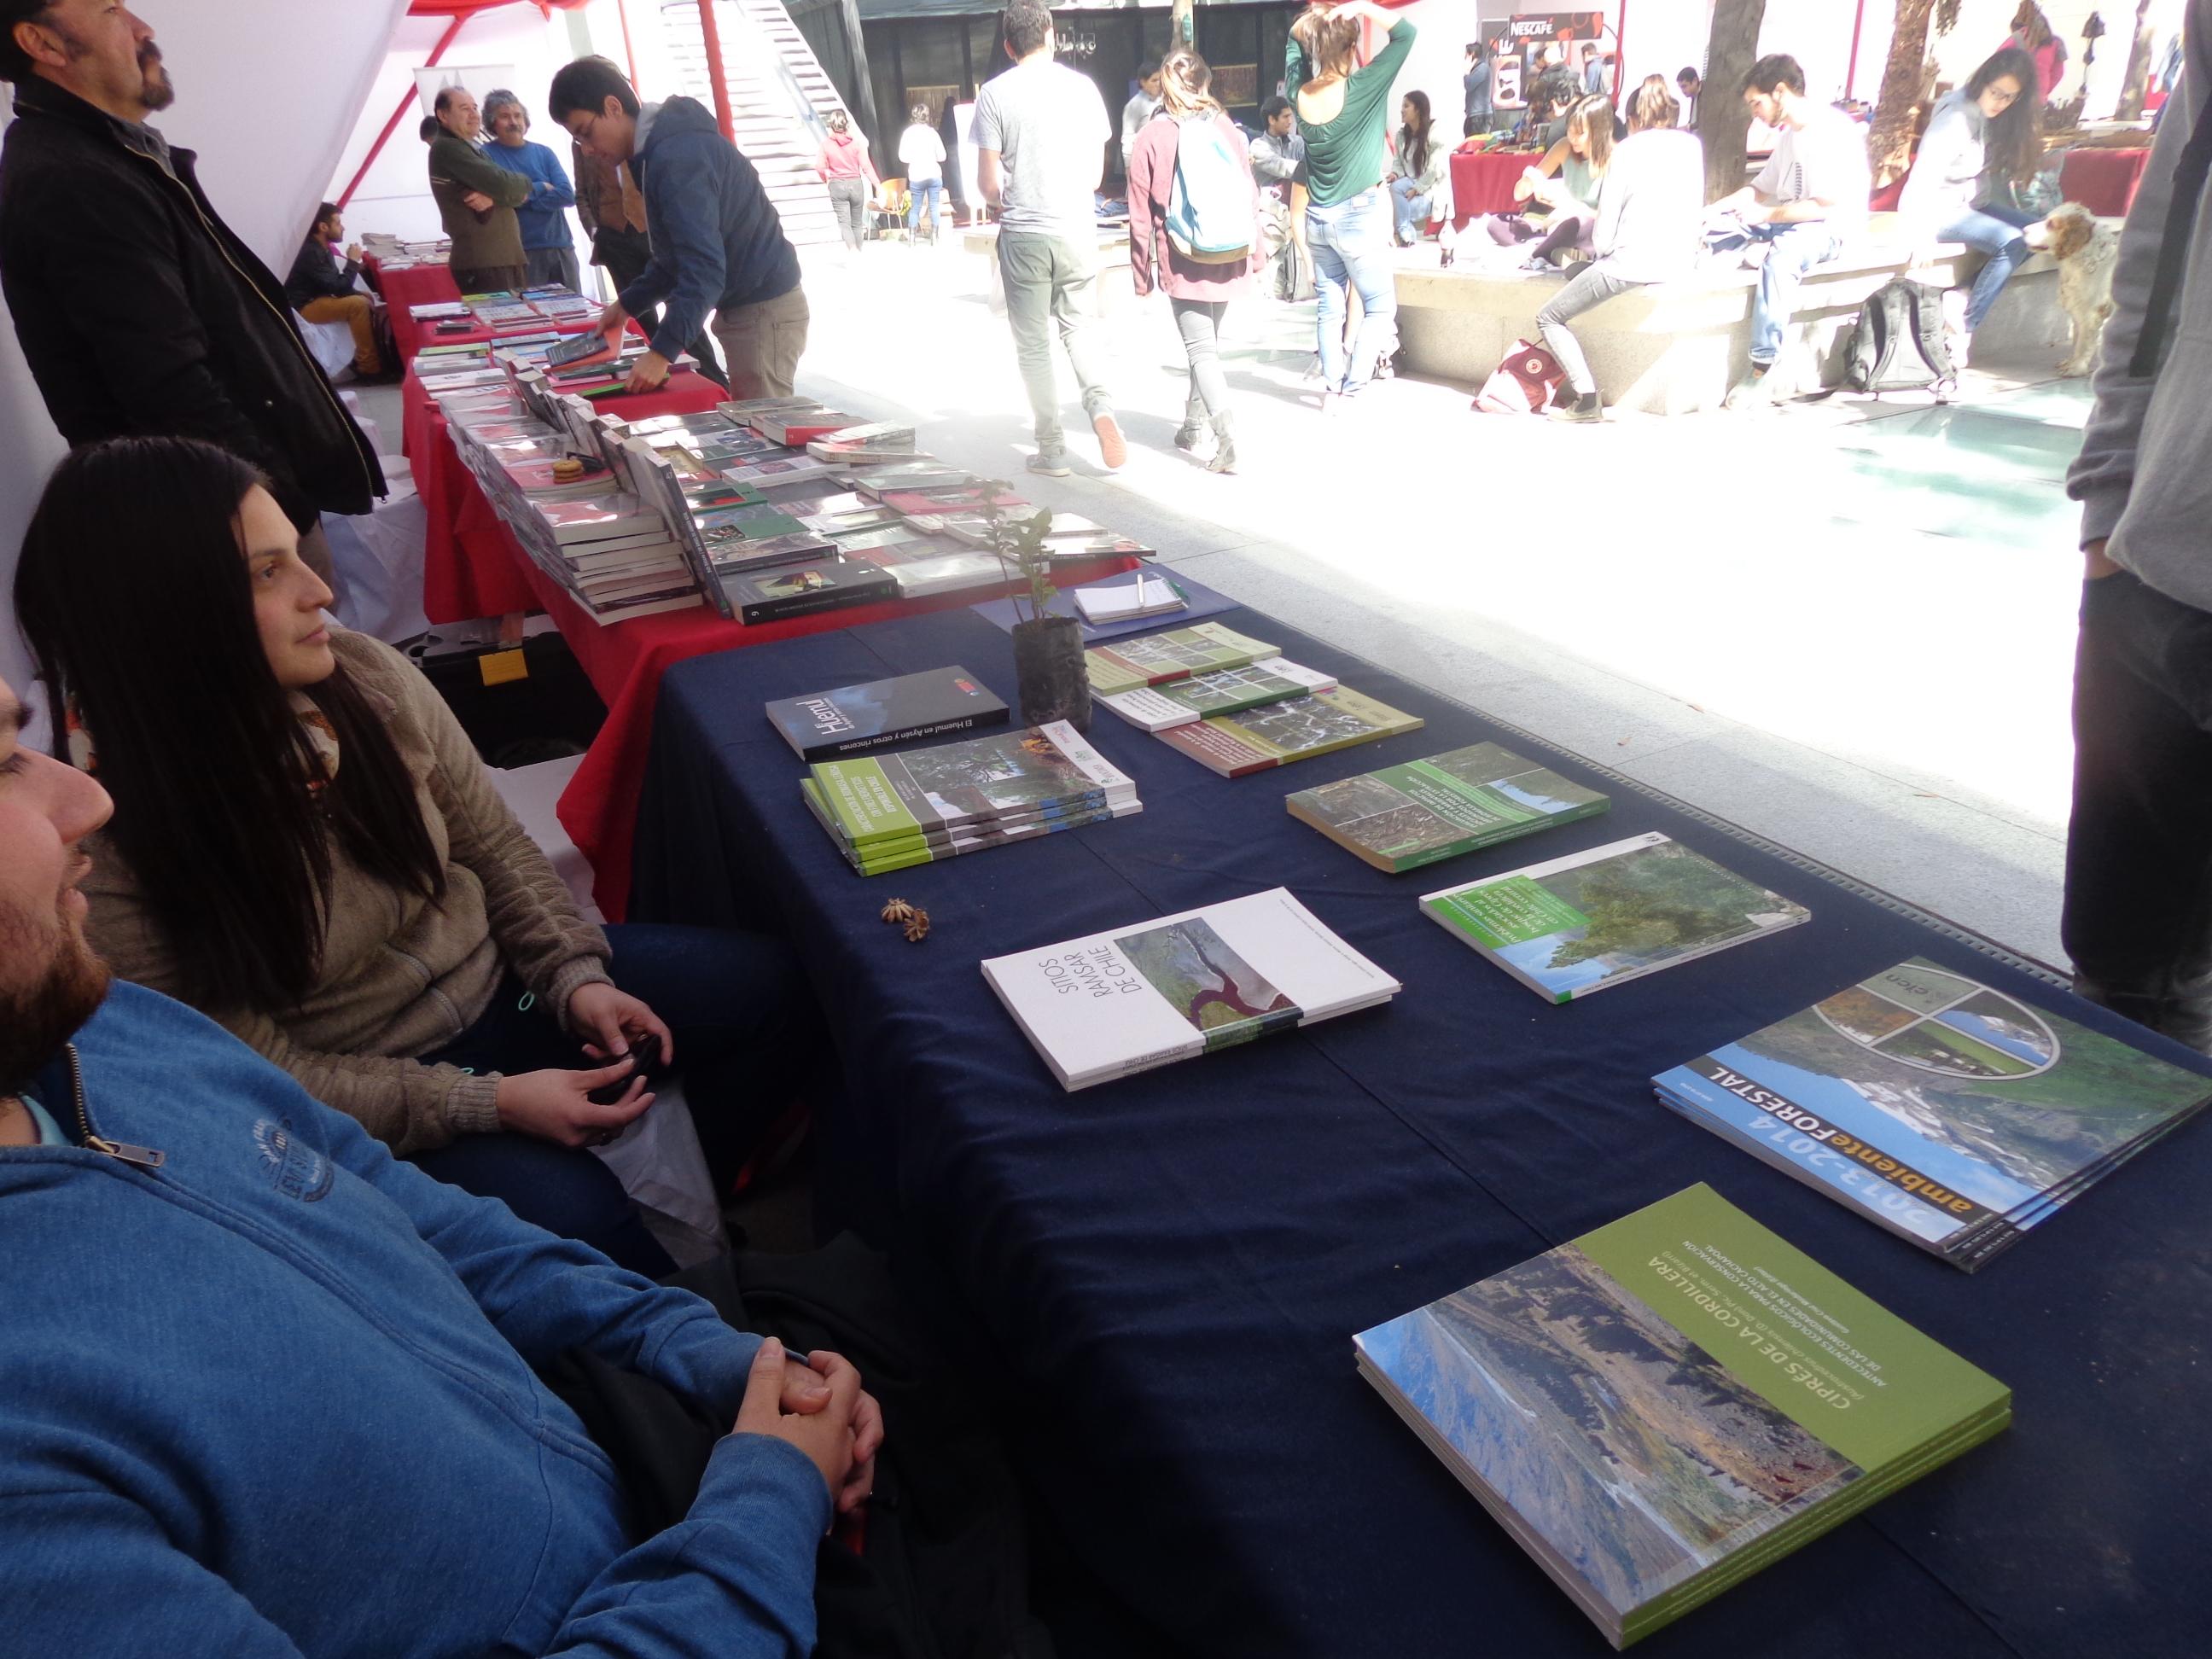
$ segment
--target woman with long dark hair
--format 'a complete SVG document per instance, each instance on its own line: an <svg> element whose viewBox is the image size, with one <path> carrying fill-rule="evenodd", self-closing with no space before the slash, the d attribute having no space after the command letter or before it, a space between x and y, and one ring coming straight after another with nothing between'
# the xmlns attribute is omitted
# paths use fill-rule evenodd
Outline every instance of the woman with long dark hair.
<svg viewBox="0 0 2212 1659"><path fill-rule="evenodd" d="M2014 270L2028 257L2033 244L2023 232L2040 219L1996 198L2034 177L2041 159L2041 100L2035 60L2025 51L2008 46L1987 58L1964 84L1936 103L1899 200L1899 214L1921 241L1963 243L1987 255L1966 301L1960 344L1961 354Z"/></svg>
<svg viewBox="0 0 2212 1659"><path fill-rule="evenodd" d="M1435 218L1438 196L1448 185L1449 157L1453 148L1448 137L1435 131L1428 94L1416 88L1401 99L1401 125L1394 140L1394 161L1388 181L1395 210L1395 239L1400 246L1417 244L1429 222Z"/></svg>
<svg viewBox="0 0 2212 1659"><path fill-rule="evenodd" d="M584 1147L609 1140L653 1103L630 1050L648 1036L681 1068L709 1156L738 1162L793 1094L811 1015L793 960L774 941L701 929L594 927L498 796L467 738L426 679L392 648L325 621L329 590L297 559L296 534L252 469L225 451L186 439L122 439L76 451L56 469L27 532L15 585L17 612L76 763L95 773L115 801L114 818L90 843L88 935L115 972L197 1006L428 1173L507 1203L520 1216L651 1273L672 1265L631 1213L617 1182Z"/></svg>
<svg viewBox="0 0 2212 1659"><path fill-rule="evenodd" d="M1227 382L1219 362L1219 334L1227 304L1250 294L1251 274L1261 255L1256 196L1246 140L1211 92L1211 69L1194 50L1182 46L1168 52L1159 64L1161 101L1157 116L1142 124L1127 161L1131 264L1133 289L1140 298L1157 288L1166 294L1187 355L1190 376L1184 419L1173 441L1182 451L1196 452L1210 428L1214 443L1207 470L1228 473L1237 464ZM1244 203L1227 236L1239 222L1249 234L1247 251L1235 258L1215 262L1177 245L1170 230L1169 217L1181 146L1187 128L1212 157L1231 159Z"/></svg>

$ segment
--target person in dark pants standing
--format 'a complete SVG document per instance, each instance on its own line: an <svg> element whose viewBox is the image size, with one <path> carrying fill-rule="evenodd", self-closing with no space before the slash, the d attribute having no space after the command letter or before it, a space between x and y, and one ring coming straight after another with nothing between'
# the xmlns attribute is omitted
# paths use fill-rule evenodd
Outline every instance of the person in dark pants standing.
<svg viewBox="0 0 2212 1659"><path fill-rule="evenodd" d="M2201 404L2212 367L2212 221L2197 208L2212 159L2204 88L2212 85L2212 0L2191 0L2185 65L2123 234L2093 414L2067 488L2084 506L2081 540L2087 559L2072 714L2076 751L2061 933L2080 994L2195 1048L2212 1053L2212 557L2204 527L2212 520L2212 439Z"/></svg>
<svg viewBox="0 0 2212 1659"><path fill-rule="evenodd" d="M604 269L617 292L635 281L651 261L642 196L626 182L623 169L578 143L572 143L578 214L593 248L592 263ZM727 390L727 382L710 337L704 330L685 348L696 361L700 374ZM651 306L638 318L649 334L658 326L661 308Z"/></svg>
<svg viewBox="0 0 2212 1659"><path fill-rule="evenodd" d="M301 557L321 575L330 572L330 550L319 525L321 513L367 514L386 488L374 453L299 336L281 283L222 221L198 183L193 151L172 148L147 119L175 97L151 28L125 9L95 0L0 0L0 78L14 82L15 115L0 158L0 280L28 367L56 427L73 447L125 434L177 434L217 443L258 467L301 538Z"/></svg>

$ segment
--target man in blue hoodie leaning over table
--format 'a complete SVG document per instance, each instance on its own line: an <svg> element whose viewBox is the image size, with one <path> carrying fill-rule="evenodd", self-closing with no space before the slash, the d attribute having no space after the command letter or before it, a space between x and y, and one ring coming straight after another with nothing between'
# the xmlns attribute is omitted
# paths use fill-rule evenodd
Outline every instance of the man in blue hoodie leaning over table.
<svg viewBox="0 0 2212 1659"><path fill-rule="evenodd" d="M714 116L695 100L681 96L641 104L627 79L606 59L590 56L568 64L553 77L548 110L580 146L611 162L626 164L643 197L651 262L601 314L602 329L617 328L644 308L666 301L659 323L628 381L630 392L649 391L666 379L671 362L714 313L714 331L722 348L732 398L790 397L811 320L798 258L753 165L720 132Z"/></svg>
<svg viewBox="0 0 2212 1659"><path fill-rule="evenodd" d="M8 1650L70 1655L807 1655L815 1642L815 1547L834 1514L867 1496L881 1420L849 1363L817 1350L806 1365L775 1343L730 1329L701 1298L653 1285L410 1167L199 1013L110 975L84 942L82 838L106 819L110 802L93 778L19 744L21 709L0 684L0 1239L9 1260L0 1358L0 1560L6 1561ZM573 1348L653 1378L735 1426L715 1447L687 1518L643 1540L626 1536L617 1469L533 1370Z"/></svg>

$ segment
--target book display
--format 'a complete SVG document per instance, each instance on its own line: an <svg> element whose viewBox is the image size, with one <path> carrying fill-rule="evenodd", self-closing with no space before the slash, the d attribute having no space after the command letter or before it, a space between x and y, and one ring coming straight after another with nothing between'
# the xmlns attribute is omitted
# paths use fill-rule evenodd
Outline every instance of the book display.
<svg viewBox="0 0 2212 1659"><path fill-rule="evenodd" d="M1211 716L1155 732L1156 738L1224 777L1237 777L1422 728L1423 720L1342 686L1269 703L1243 714Z"/></svg>
<svg viewBox="0 0 2212 1659"><path fill-rule="evenodd" d="M984 978L1065 1089L1071 1091L1386 1002L1401 988L1398 981L1347 945L1285 889L1278 889L982 962Z"/></svg>
<svg viewBox="0 0 2212 1659"><path fill-rule="evenodd" d="M1188 725L1211 715L1225 714L1337 689L1334 677L1270 656L1243 668L1222 670L1097 697L1099 702L1140 729L1156 732L1170 727Z"/></svg>
<svg viewBox="0 0 2212 1659"><path fill-rule="evenodd" d="M764 707L768 719L801 758L811 763L922 737L936 736L1006 724L1009 717L1008 707L963 667L955 665L777 701Z"/></svg>
<svg viewBox="0 0 2212 1659"><path fill-rule="evenodd" d="M1109 646L1094 646L1085 651L1085 667L1094 695L1105 696L1214 672L1246 666L1256 660L1280 654L1275 645L1250 638L1219 623L1208 623L1120 640Z"/></svg>
<svg viewBox="0 0 2212 1659"><path fill-rule="evenodd" d="M1530 833L1548 825L1579 821L1607 810L1609 799L1530 763L1495 744L1482 743L1287 795L1286 811L1380 870L1395 874Z"/></svg>
<svg viewBox="0 0 2212 1659"><path fill-rule="evenodd" d="M1800 1012L1655 1078L1660 1099L1677 1112L1889 1230L1969 1272L1984 1265L2075 1197L2196 1115L2212 1097L2209 1080L1917 957L1881 972Z"/></svg>
<svg viewBox="0 0 2212 1659"><path fill-rule="evenodd" d="M1644 1637L2008 1427L2011 1392L1698 1185L1354 1337L1358 1370L1516 1540L1620 1649Z"/></svg>
<svg viewBox="0 0 2212 1659"><path fill-rule="evenodd" d="M1419 901L1423 913L1548 1000L1561 1004L1634 978L1803 923L1810 915L1802 906L1752 884L1664 835L1652 832L1425 895Z"/></svg>

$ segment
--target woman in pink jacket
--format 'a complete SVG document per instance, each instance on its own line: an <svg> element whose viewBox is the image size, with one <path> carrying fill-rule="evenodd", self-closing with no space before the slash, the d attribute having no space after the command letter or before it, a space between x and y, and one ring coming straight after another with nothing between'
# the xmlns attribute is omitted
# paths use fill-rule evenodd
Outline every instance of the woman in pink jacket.
<svg viewBox="0 0 2212 1659"><path fill-rule="evenodd" d="M1260 253L1256 198L1245 139L1210 92L1211 70L1195 51L1177 47L1161 60L1162 104L1136 137L1128 168L1131 264L1134 291L1140 298L1158 288L1167 295L1189 362L1190 385L1184 421L1174 440L1179 449L1196 451L1210 422L1216 443L1207 469L1227 473L1237 465L1227 387L1218 356L1220 325L1229 301L1248 296ZM1249 230L1244 251L1224 259L1196 257L1171 239L1168 222L1177 179L1179 147L1188 132L1194 142L1194 164L1186 184L1229 195L1229 174L1211 140L1234 156L1236 193Z"/></svg>

